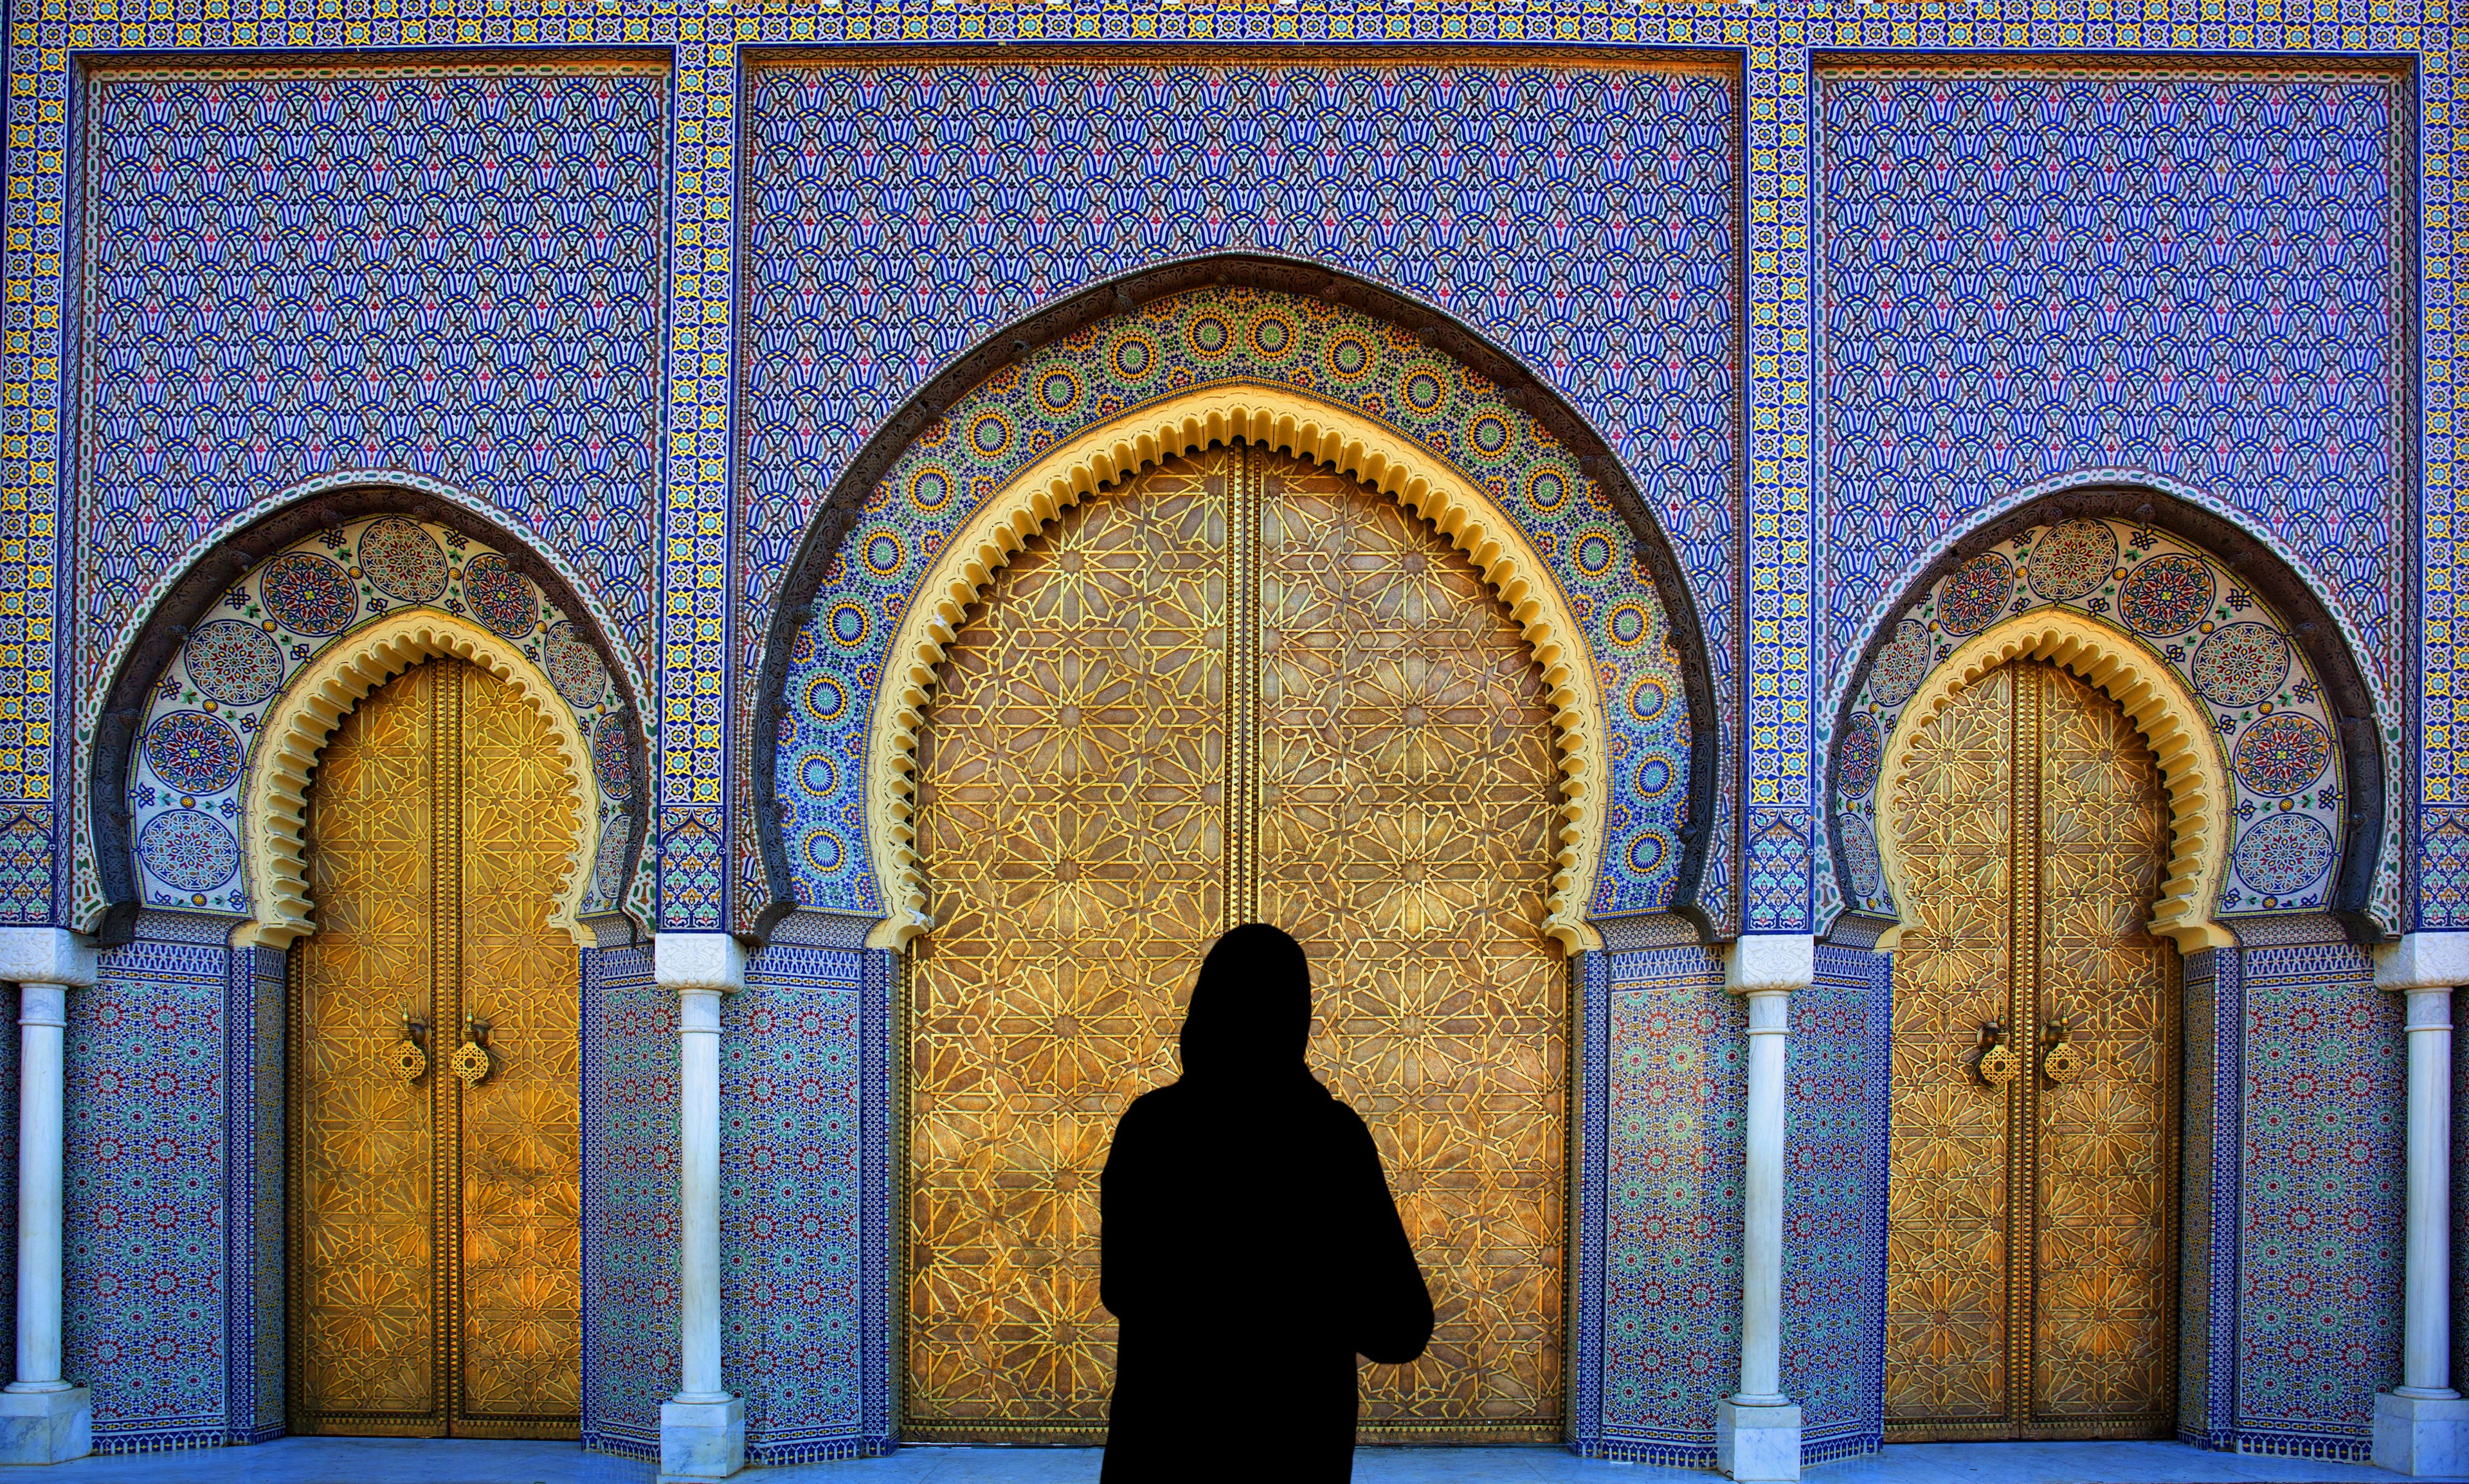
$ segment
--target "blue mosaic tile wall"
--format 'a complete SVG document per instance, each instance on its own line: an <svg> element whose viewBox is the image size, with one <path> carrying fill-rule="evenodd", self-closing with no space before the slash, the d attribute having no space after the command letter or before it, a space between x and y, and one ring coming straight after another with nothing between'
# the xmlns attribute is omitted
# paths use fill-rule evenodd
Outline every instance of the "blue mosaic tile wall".
<svg viewBox="0 0 2469 1484"><path fill-rule="evenodd" d="M2179 1311L2179 1437L2199 1447L2234 1449L2241 1215L2239 1171L2243 1151L2245 1020L2238 973L2241 958L2235 950L2205 950L2185 956L2182 968L2183 1098L2181 1118L2181 1148Z"/></svg>
<svg viewBox="0 0 2469 1484"><path fill-rule="evenodd" d="M1685 946L1611 954L1601 1378L1600 1441L1590 1449L1596 1456L1686 1466L1712 1465L1717 1400L1737 1388L1740 1361L1740 1241L1746 1053L1744 1002L1723 990L1721 962L1707 948Z"/></svg>
<svg viewBox="0 0 2469 1484"><path fill-rule="evenodd" d="M658 1456L658 1406L677 1392L681 1374L678 1321L678 1140L680 1051L676 995L656 987L649 946L582 951L582 1128L584 1350L582 1438L585 1448L639 1457Z"/></svg>
<svg viewBox="0 0 2469 1484"><path fill-rule="evenodd" d="M1874 1452L1882 1442L1883 1320L1892 1019L1891 956L1820 943L1811 987L1791 996L1788 1055L1782 1382L1784 1393L1803 1408L1803 1464Z"/></svg>
<svg viewBox="0 0 2469 1484"><path fill-rule="evenodd" d="M17 1160L0 1155L0 1223L5 1223L10 1238L0 1244L0 1334L14 1335L15 1309L16 1253L14 1217L17 1187ZM0 1032L0 1089L18 1087L20 1033ZM0 1152L17 1148L17 1097L0 1095ZM0 1026L13 1032L19 1011L19 991L14 985L0 984Z"/></svg>
<svg viewBox="0 0 2469 1484"><path fill-rule="evenodd" d="M227 1140L226 1028L229 951L217 942L141 939L102 954L96 985L70 993L66 1047L63 1371L93 1388L94 1443L102 1452L224 1441L235 1413L226 1366L226 1179L233 1151Z"/></svg>
<svg viewBox="0 0 2469 1484"><path fill-rule="evenodd" d="M749 1462L777 1464L868 1455L889 1449L888 1417L869 1414L869 1367L887 1358L869 1343L869 1299L881 1301L887 1286L867 1265L886 1255L881 1238L888 1210L870 1208L865 1186L862 1018L867 1013L863 948L773 945L750 962L747 986L724 1004L722 1078L723 1363L730 1388L746 1398Z"/></svg>
<svg viewBox="0 0 2469 1484"><path fill-rule="evenodd" d="M2370 1450L2374 1393L2399 1381L2405 1192L2403 997L2375 988L2369 956L2345 942L2248 949L2242 967L2245 1076L2236 1428L2241 1451L2314 1450L2365 1459Z"/></svg>
<svg viewBox="0 0 2469 1484"><path fill-rule="evenodd" d="M1292 254L1340 266L1439 306L1502 344L1569 399L1625 461L1672 539L1699 607L1724 726L1738 713L1737 77L1674 59L1645 70L1581 67L1364 66L1114 68L1081 65L765 66L748 83L742 507L735 568L741 669L752 672L766 639L770 604L796 543L845 460L918 385L995 328L1091 281L1175 258L1236 248ZM836 880L852 856L847 825L800 813L788 844L806 905L869 911L871 883ZM918 557L984 493L946 483L882 571L902 597L925 568ZM1288 359L1263 352L1197 370L1292 381ZM739 842L741 921L763 905L750 840ZM875 555L863 532L851 535L840 567L857 579ZM1668 905L1624 890L1595 911L1637 913ZM832 866L816 867L801 846L819 828L834 833ZM1719 880L1728 886L1729 802L1718 807ZM827 627L819 604L818 628L855 650L868 636ZM798 780L788 759L780 793L796 806ZM1080 371L1094 382L1109 365L1092 358ZM1575 534L1548 561L1577 558Z"/></svg>
<svg viewBox="0 0 2469 1484"><path fill-rule="evenodd" d="M1825 660L1835 666L1855 656L1907 575L1980 514L2034 490L2094 474L2155 482L2236 516L2312 573L2359 643L2361 665L2396 698L2407 669L2406 358L2408 93L2395 76L2353 71L2190 71L2173 77L2037 60L2027 65L1828 65L1817 72L1819 208L1817 296Z"/></svg>

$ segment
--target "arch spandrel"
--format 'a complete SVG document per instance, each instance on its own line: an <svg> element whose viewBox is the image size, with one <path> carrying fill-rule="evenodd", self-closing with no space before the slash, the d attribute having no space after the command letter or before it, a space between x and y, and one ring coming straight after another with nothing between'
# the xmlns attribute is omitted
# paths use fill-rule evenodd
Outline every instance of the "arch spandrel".
<svg viewBox="0 0 2469 1484"><path fill-rule="evenodd" d="M1161 457L1234 437L1290 450L1365 478L1437 522L1483 570L1530 635L1543 634L1588 720L1568 729L1594 755L1575 783L1601 823L1583 825L1553 912L1578 941L1587 916L1692 909L1714 825L1712 753L1694 744L1717 732L1696 624L1658 540L1645 539L1623 512L1635 499L1606 464L1584 454L1533 411L1536 394L1503 386L1422 336L1357 308L1279 290L1212 286L1169 294L1057 334L939 405L940 415L891 426L914 429L891 456L869 463L862 506L828 502L814 541L833 540L788 591L803 603L776 631L752 736L760 760L754 798L775 904L882 916L907 912L890 855L908 847L887 774L899 766L882 741L893 714L914 710L934 673L910 626L983 578L1054 510ZM1012 534L987 537L981 517L1002 504L994 525Z"/></svg>
<svg viewBox="0 0 2469 1484"><path fill-rule="evenodd" d="M2376 747L2342 724L2367 693L2355 673L2326 674L2319 627L2286 617L2287 585L2269 582L2260 555L2239 547L2232 562L2160 521L2147 492L2133 518L2053 510L2038 521L2017 520L2001 540L1951 553L1886 621L1837 716L1827 773L1834 869L1821 885L1828 908L1887 918L1897 916L1883 812L1890 801L1887 751L1916 708L1983 639L2026 619L2065 628L2084 645L2139 671L2177 698L2188 733L2202 737L2220 767L2220 824L2206 839L2218 861L2203 887L2202 913L2217 920L2300 911L2381 909L2387 892L2366 899L2366 874L2388 875L2393 850L2377 851L2374 830L2384 813Z"/></svg>
<svg viewBox="0 0 2469 1484"><path fill-rule="evenodd" d="M583 916L620 911L647 919L646 881L626 879L637 844L639 730L620 676L602 649L510 555L448 526L399 512L336 522L245 568L192 623L150 679L123 753L127 864L135 905L241 918L235 940L278 947L309 930L301 842L304 798L320 745L354 704L388 678L430 657L466 659L508 683L545 718L565 758L578 811L556 922L588 942Z"/></svg>

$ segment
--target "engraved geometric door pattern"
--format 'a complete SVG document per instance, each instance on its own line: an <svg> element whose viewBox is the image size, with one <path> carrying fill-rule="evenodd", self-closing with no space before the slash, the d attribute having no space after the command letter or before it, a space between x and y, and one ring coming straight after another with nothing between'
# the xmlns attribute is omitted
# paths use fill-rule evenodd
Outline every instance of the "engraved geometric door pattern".
<svg viewBox="0 0 2469 1484"><path fill-rule="evenodd" d="M578 1436L580 1385L579 1057L574 943L546 920L568 862L573 785L545 723L514 688L460 661L420 663L359 703L321 752L308 800L309 880L317 931L290 950L290 1425L294 1431L336 1434L552 1438Z"/></svg>
<svg viewBox="0 0 2469 1484"><path fill-rule="evenodd" d="M1557 781L1547 696L1522 635L1463 554L1414 514L1345 475L1242 446L1174 459L1063 513L999 573L946 652L917 754L916 837L935 925L909 958L907 1431L918 1439L1089 1439L1102 1432L1112 1376L1114 1324L1096 1301L1096 1181L1116 1119L1132 1097L1179 1076L1174 1038L1199 955L1232 921L1270 920L1296 934L1312 959L1318 1016L1310 1062L1370 1123L1440 1313L1432 1349L1416 1365L1367 1369L1365 1425L1372 1433L1496 1440L1557 1438L1560 1419L1566 974L1541 933Z"/></svg>
<svg viewBox="0 0 2469 1484"><path fill-rule="evenodd" d="M1895 955L1885 1419L1890 1438L2164 1437L2175 1428L2175 1168L2178 1150L2178 950L2146 930L2166 867L2171 832L2157 762L2116 703L2074 676L2047 663L2016 661L1980 678L1921 732L1896 800L1908 917Z"/></svg>

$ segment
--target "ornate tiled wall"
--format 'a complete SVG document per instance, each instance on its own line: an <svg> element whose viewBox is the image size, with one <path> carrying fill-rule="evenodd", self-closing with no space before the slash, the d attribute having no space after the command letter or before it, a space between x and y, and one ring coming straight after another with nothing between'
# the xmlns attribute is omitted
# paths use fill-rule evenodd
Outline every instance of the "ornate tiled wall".
<svg viewBox="0 0 2469 1484"><path fill-rule="evenodd" d="M582 1129L584 1352L582 1439L587 1449L656 1458L659 1446L658 1408L679 1387L678 1197L679 1039L676 995L656 987L648 944L582 953Z"/></svg>
<svg viewBox="0 0 2469 1484"><path fill-rule="evenodd" d="M1609 953L1606 978L1609 1000L1599 1420L1581 1447L1593 1456L1680 1465L1712 1464L1716 1402L1737 1386L1739 1371L1741 1169L1746 1055L1744 1001L1724 992L1720 960L1703 947L1678 946Z"/></svg>
<svg viewBox="0 0 2469 1484"><path fill-rule="evenodd" d="M749 1462L778 1464L871 1455L890 1449L888 1333L889 1244L888 1186L868 1179L868 1135L885 1148L872 1156L879 1170L889 1149L884 1059L867 1055L865 1020L885 1021L889 1011L888 955L861 948L865 922L798 919L788 936L822 940L827 946L777 942L750 961L746 988L726 1002L723 1025L722 1099L724 1374L746 1400Z"/></svg>
<svg viewBox="0 0 2469 1484"><path fill-rule="evenodd" d="M588 638L498 552L437 523L389 516L335 525L271 557L242 576L209 617L196 624L155 687L134 752L127 795L141 898L145 905L250 916L254 904L244 864L242 796L259 727L284 686L327 649L377 616L427 607L470 619L514 643L547 678L589 747L598 799L597 851L581 912L617 911L633 857L630 803L635 790L626 683L612 675ZM634 905L648 918L648 899Z"/></svg>
<svg viewBox="0 0 2469 1484"><path fill-rule="evenodd" d="M1882 1441L1885 1224L1892 1018L1891 956L1823 943L1816 950L1812 985L1792 995L1788 1060L1782 1388L1803 1410L1803 1463L1874 1452Z"/></svg>
<svg viewBox="0 0 2469 1484"><path fill-rule="evenodd" d="M1163 298L1049 345L972 390L925 429L878 482L819 587L792 650L777 782L785 837L799 905L857 914L884 911L864 832L869 797L863 774L874 682L907 605L949 539L1015 473L1079 430L1196 386L1237 381L1285 385L1373 416L1457 467L1519 526L1568 599L1604 696L1608 779L1604 860L1590 906L1599 914L1659 911L1674 905L1692 747L1680 657L1629 530L1571 451L1485 378L1403 329L1325 301L1229 288Z"/></svg>
<svg viewBox="0 0 2469 1484"><path fill-rule="evenodd" d="M2083 518L2040 526L1970 556L1892 615L1893 635L1877 654L1834 744L1831 800L1847 879L1821 881L1820 916L1831 917L1840 891L1852 910L1892 918L1896 909L1881 869L1875 826L1881 759L1908 701L1958 647L2007 616L2046 608L2065 608L2096 619L2124 645L2137 645L2167 665L2206 710L2230 780L2234 845L2215 907L2222 916L2322 909L2335 887L2346 798L2337 717L2287 618L2255 595L2252 586L2207 552L2133 521ZM2388 923L2400 920L2401 838L2394 809L2370 906Z"/></svg>
<svg viewBox="0 0 2469 1484"><path fill-rule="evenodd" d="M2245 1028L2235 1426L2239 1449L2365 1458L2370 1449L2374 1392L2399 1382L2403 1217L2405 1201L2403 997L2375 988L2369 956L2343 941L2247 948L2240 976Z"/></svg>
<svg viewBox="0 0 2469 1484"><path fill-rule="evenodd" d="M2179 1309L2179 1437L2216 1449L2234 1450L2240 1252L2246 1027L2239 975L2242 958L2233 948L2186 954L2182 963L2183 1097L2181 1118L2181 1197Z"/></svg>
<svg viewBox="0 0 2469 1484"><path fill-rule="evenodd" d="M6 1244L5 1256L0 1256L0 1333L14 1334L16 1244L13 1240ZM19 1062L19 1036L0 1034L0 1087L16 1087ZM0 1151L17 1148L17 1099L0 1097ZM13 1213L16 1209L16 1163L0 1157L0 1213ZM14 1026L19 1010L19 992L15 985L0 985L0 1024Z"/></svg>
<svg viewBox="0 0 2469 1484"><path fill-rule="evenodd" d="M199 916L150 914L140 917L136 940L103 954L94 988L70 992L65 1118L64 1374L93 1387L96 1448L113 1452L254 1440L281 1427L281 955L223 947L224 923Z"/></svg>

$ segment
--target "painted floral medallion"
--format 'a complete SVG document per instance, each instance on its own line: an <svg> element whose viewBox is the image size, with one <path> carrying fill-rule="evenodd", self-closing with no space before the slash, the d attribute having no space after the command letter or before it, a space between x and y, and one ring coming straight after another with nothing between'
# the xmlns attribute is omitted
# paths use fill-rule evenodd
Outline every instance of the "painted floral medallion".
<svg viewBox="0 0 2469 1484"><path fill-rule="evenodd" d="M2239 877L2255 891L2277 901L2312 886L2328 869L2334 856L2334 843L2327 827L2312 815L2291 813L2271 815L2247 830L2234 850L2233 863Z"/></svg>
<svg viewBox="0 0 2469 1484"><path fill-rule="evenodd" d="M1881 650L1873 667L1870 690L1874 699L1887 707L1899 706L1916 692L1930 668L1932 647L1927 624L1908 617L1898 624L1893 638Z"/></svg>
<svg viewBox="0 0 2469 1484"><path fill-rule="evenodd" d="M1842 791L1851 797L1866 794L1877 782L1882 755L1882 742L1876 721L1865 713L1856 713L1847 729L1838 750L1837 782Z"/></svg>
<svg viewBox="0 0 2469 1484"><path fill-rule="evenodd" d="M542 643L542 663L552 683L568 703L582 709L597 705L607 687L607 671L597 656L569 621L561 621L551 626Z"/></svg>
<svg viewBox="0 0 2469 1484"><path fill-rule="evenodd" d="M2261 718L2247 728L2237 740L2232 762L2241 780L2254 793L2276 798L2294 795L2315 783L2326 772L2332 754L2331 738L2322 726L2312 718L2300 714L2283 713Z"/></svg>
<svg viewBox="0 0 2469 1484"><path fill-rule="evenodd" d="M312 552L293 550L267 563L258 588L266 612L287 628L303 635L325 638L341 632L354 618L358 605L358 591L349 574L333 560Z"/></svg>
<svg viewBox="0 0 2469 1484"><path fill-rule="evenodd" d="M532 586L503 556L491 551L474 554L465 565L463 574L465 594L473 615L494 632L508 638L518 638L529 633L538 624L541 609L539 597Z"/></svg>
<svg viewBox="0 0 2469 1484"><path fill-rule="evenodd" d="M2266 624L2248 622L2224 626L2204 639L2194 657L2190 676L2199 694L2215 706L2233 708L2252 706L2278 691L2290 673L2291 651L2281 634Z"/></svg>
<svg viewBox="0 0 2469 1484"><path fill-rule="evenodd" d="M447 585L449 573L447 559L434 539L417 523L407 520L391 518L375 522L361 533L357 558L361 574L383 594L406 602L427 602L441 595Z"/></svg>
<svg viewBox="0 0 2469 1484"><path fill-rule="evenodd" d="M187 796L212 795L226 787L240 776L244 754L239 736L230 726L213 715L197 710L177 710L159 717L146 731L145 757L158 779Z"/></svg>
<svg viewBox="0 0 2469 1484"><path fill-rule="evenodd" d="M2149 638L2180 635L2201 621L2214 600L2218 585L2208 563L2188 553L2166 552L2151 557L2134 568L2119 589L2117 614L2133 631Z"/></svg>
<svg viewBox="0 0 2469 1484"><path fill-rule="evenodd" d="M276 640L260 626L237 619L219 619L197 626L184 647L184 661L191 682L201 694L223 705L248 706L271 696L284 680L284 658Z"/></svg>
<svg viewBox="0 0 2469 1484"><path fill-rule="evenodd" d="M2043 599L2070 602L2091 592L2110 577L2116 565L2119 550L2116 536L2108 523L2094 519L2064 522L2047 532L2027 560L2026 570L2033 591Z"/></svg>
<svg viewBox="0 0 2469 1484"><path fill-rule="evenodd" d="M161 814L150 821L140 835L138 852L147 869L159 879L179 890L199 893L220 887L236 873L239 862L238 844L231 831L219 821L198 810L183 809Z"/></svg>
<svg viewBox="0 0 2469 1484"><path fill-rule="evenodd" d="M1940 626L1949 633L1965 637L1987 628L2003 609L2012 593L2015 574L2006 557L1996 552L1986 552L1966 561L1946 580L1940 591L1938 616Z"/></svg>

